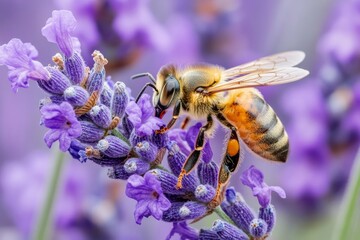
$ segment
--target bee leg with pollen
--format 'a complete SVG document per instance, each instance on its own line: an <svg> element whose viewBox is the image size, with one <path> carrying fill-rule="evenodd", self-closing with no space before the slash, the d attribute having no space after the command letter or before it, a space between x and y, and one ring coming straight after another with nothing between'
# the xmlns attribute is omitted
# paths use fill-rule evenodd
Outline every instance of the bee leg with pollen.
<svg viewBox="0 0 360 240"><path fill-rule="evenodd" d="M234 172L239 164L240 160L240 145L237 130L232 124L228 122L224 116L220 112L216 116L220 122L231 129L231 131L226 150L225 155L221 164L220 170L219 172L218 183L215 196L213 200L208 204L216 206L220 204L222 200L223 196L223 189L227 184L230 178L230 174Z"/></svg>
<svg viewBox="0 0 360 240"><path fill-rule="evenodd" d="M166 126L160 129L155 131L155 133L160 134L162 134L169 130L176 122L180 114L181 105L181 101L179 100L176 101L173 111L172 119L170 120Z"/></svg>
<svg viewBox="0 0 360 240"><path fill-rule="evenodd" d="M191 153L185 162L179 175L176 187L178 189L182 188L182 180L184 176L190 173L193 168L194 168L200 157L201 151L203 148L205 141L205 132L209 130L212 126L213 124L213 120L211 115L208 115L207 120L207 124L200 128L200 129L195 142L195 148Z"/></svg>

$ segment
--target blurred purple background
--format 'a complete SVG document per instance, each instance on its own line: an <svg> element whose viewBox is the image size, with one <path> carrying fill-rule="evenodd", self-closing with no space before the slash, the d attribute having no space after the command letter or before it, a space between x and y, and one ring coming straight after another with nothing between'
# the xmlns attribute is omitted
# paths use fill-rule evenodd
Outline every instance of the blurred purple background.
<svg viewBox="0 0 360 240"><path fill-rule="evenodd" d="M146 80L142 78L132 82L129 76L142 72L150 72L155 75L160 67L169 62L180 63L207 62L229 67L263 56L287 50L303 50L307 56L301 66L311 72L309 77L296 83L261 89L266 98L282 120L289 134L291 149L290 158L286 164L276 164L263 161L247 151L245 160L239 172L252 163L264 171L268 183L284 187L289 198L275 202L279 213L279 221L272 239L316 239L329 237L333 213L346 184L347 178L360 138L360 67L360 0L336 1L332 0L310 1L254 1L218 0L174 1L146 0L125 1L115 0L45 1L1 0L0 5L0 43L4 44L14 37L20 38L23 42L30 42L39 50L39 61L46 65L58 50L55 45L47 42L40 31L53 9L71 9L80 24L78 35L82 44L82 54L90 63L92 50L99 49L110 61L107 70L113 80L126 82L135 96ZM38 102L44 95L33 81L29 89L22 89L15 95L11 90L5 66L0 71L0 152L1 191L0 206L0 239L22 239L29 236L39 204L46 188L46 178L51 168L53 151L48 150L43 141L44 128L39 126ZM106 170L90 163L82 164L68 158L66 168L56 204L63 216L55 212L55 230L58 239L97 239L102 237L112 239L164 239L171 226L147 218L140 227L134 223L132 214L135 203L130 199L124 197L124 183L111 180L106 177ZM216 156L220 156L222 148L218 147L222 137L217 137L211 141ZM240 186L239 176L235 175L232 182L236 187ZM290 232L302 233L302 229L307 229L305 235L293 235L289 237ZM219 128L216 135L223 136L224 131ZM202 223L209 225L211 221Z"/></svg>

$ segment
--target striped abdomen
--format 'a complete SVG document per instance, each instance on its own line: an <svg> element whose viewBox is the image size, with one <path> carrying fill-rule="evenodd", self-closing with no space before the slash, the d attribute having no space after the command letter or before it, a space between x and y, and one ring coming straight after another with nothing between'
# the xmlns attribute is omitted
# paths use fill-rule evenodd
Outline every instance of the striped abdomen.
<svg viewBox="0 0 360 240"><path fill-rule="evenodd" d="M247 88L230 92L226 98L223 113L228 120L235 126L237 127L241 138L251 150L260 156L266 159L276 161L285 162L287 158L289 147L288 137L283 125L273 110L265 101L259 91L253 88Z"/></svg>

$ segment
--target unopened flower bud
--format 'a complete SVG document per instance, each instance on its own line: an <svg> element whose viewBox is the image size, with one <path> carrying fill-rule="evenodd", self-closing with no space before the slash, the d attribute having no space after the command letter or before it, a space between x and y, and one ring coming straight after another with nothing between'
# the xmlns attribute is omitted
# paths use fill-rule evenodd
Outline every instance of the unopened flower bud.
<svg viewBox="0 0 360 240"><path fill-rule="evenodd" d="M186 156L183 154L181 152L176 142L172 141L167 145L168 153L168 160L169 166L171 170L175 175L179 175L181 171L182 167L186 160Z"/></svg>
<svg viewBox="0 0 360 240"><path fill-rule="evenodd" d="M112 158L105 156L100 157L102 158L95 158L97 157L89 158L88 159L99 165L103 167L111 167L116 166L122 163L123 160L125 160L125 157L121 158Z"/></svg>
<svg viewBox="0 0 360 240"><path fill-rule="evenodd" d="M143 160L136 158L131 158L127 160L124 166L125 171L130 174L137 174L142 175L146 173L150 168L150 164L147 162Z"/></svg>
<svg viewBox="0 0 360 240"><path fill-rule="evenodd" d="M230 188L226 189L225 193L225 197L226 199L230 204L234 204L235 202L239 200L238 197L237 193L236 192L234 187L228 187Z"/></svg>
<svg viewBox="0 0 360 240"><path fill-rule="evenodd" d="M100 96L100 102L110 108L111 104L112 94L113 96L113 91L107 83L104 83L103 86Z"/></svg>
<svg viewBox="0 0 360 240"><path fill-rule="evenodd" d="M90 143L94 143L99 141L103 136L105 132L105 130L100 128L93 123L88 121L80 121L81 126L82 130L82 133L77 139L81 141L81 142Z"/></svg>
<svg viewBox="0 0 360 240"><path fill-rule="evenodd" d="M158 148L162 148L166 147L167 143L168 145L169 139L167 133L156 133L158 134L153 134L152 137L152 141Z"/></svg>
<svg viewBox="0 0 360 240"><path fill-rule="evenodd" d="M148 141L150 141L151 136L143 135L138 135L135 130L134 128L129 137L129 140L132 145L132 146L136 146L139 142Z"/></svg>
<svg viewBox="0 0 360 240"><path fill-rule="evenodd" d="M241 230L248 234L249 234L249 227L250 223L255 217L253 212L251 209L241 197L235 192L234 188L228 188L225 193L226 199L221 205L221 207L224 211L236 224Z"/></svg>
<svg viewBox="0 0 360 240"><path fill-rule="evenodd" d="M103 84L105 80L106 73L104 67L108 62L104 57L99 51L95 51L92 55L95 63L94 66L91 70L87 83L87 88L90 93L97 91L100 93L103 87Z"/></svg>
<svg viewBox="0 0 360 240"><path fill-rule="evenodd" d="M189 201L185 203L181 202L176 202L172 203L171 207L163 213L163 217L162 219L167 222L172 222L183 221L191 219L196 219L206 214L207 210L207 207L203 204L197 202Z"/></svg>
<svg viewBox="0 0 360 240"><path fill-rule="evenodd" d="M75 139L71 141L70 148L68 150L70 154L74 159L78 159L79 161L80 157L79 151L83 150L83 151L85 150L85 146L79 141Z"/></svg>
<svg viewBox="0 0 360 240"><path fill-rule="evenodd" d="M216 187L218 182L218 174L219 170L217 165L216 163L211 161L212 162L207 163L203 162L200 162L197 168L197 170L199 178L201 184L208 184L214 187Z"/></svg>
<svg viewBox="0 0 360 240"><path fill-rule="evenodd" d="M38 84L42 89L51 94L55 94L62 95L67 88L71 86L71 82L70 81L60 70L55 67L47 66L49 67L45 67L50 74L50 79L46 80L37 80Z"/></svg>
<svg viewBox="0 0 360 240"><path fill-rule="evenodd" d="M155 159L157 155L158 149L154 144L146 141L141 141L143 142L139 142L134 148L135 151L141 158L142 159L148 162L153 162Z"/></svg>
<svg viewBox="0 0 360 240"><path fill-rule="evenodd" d="M60 95L53 95L48 98L50 98L52 103L58 104L58 105L65 101L64 97Z"/></svg>
<svg viewBox="0 0 360 240"><path fill-rule="evenodd" d="M96 147L101 152L107 156L113 158L123 157L128 155L130 151L131 150L129 145L125 142L119 138L114 136L108 135L110 136L107 136L103 139L99 141Z"/></svg>
<svg viewBox="0 0 360 240"><path fill-rule="evenodd" d="M111 103L111 107L112 115L115 116L122 118L125 112L126 107L129 101L129 97L126 91L126 87L124 83L119 81L117 81L114 85L114 91Z"/></svg>
<svg viewBox="0 0 360 240"><path fill-rule="evenodd" d="M198 201L206 203L210 202L215 196L216 190L210 185L198 185L195 191L195 196Z"/></svg>
<svg viewBox="0 0 360 240"><path fill-rule="evenodd" d="M65 56L64 63L65 70L68 76L72 83L77 84L79 84L83 79L85 75L85 64L83 59L79 53L75 51L73 55L69 57Z"/></svg>
<svg viewBox="0 0 360 240"><path fill-rule="evenodd" d="M239 229L234 226L233 225L221 220L216 220L213 225L212 230L216 232L220 238L221 239L233 239L244 240L248 240L248 237Z"/></svg>
<svg viewBox="0 0 360 240"><path fill-rule="evenodd" d="M171 173L168 172L163 170L158 169L154 169L149 172L153 174L154 174L160 182L161 183L161 187L164 193L168 194L177 195L185 193L185 190L183 189L176 189L177 177Z"/></svg>
<svg viewBox="0 0 360 240"><path fill-rule="evenodd" d="M271 232L272 228L273 229L276 219L275 209L273 205L269 204L269 205L264 208L265 207L261 207L259 210L259 218L263 219L267 224L267 233Z"/></svg>
<svg viewBox="0 0 360 240"><path fill-rule="evenodd" d="M119 164L119 165L114 166L108 170L108 174L109 178L116 179L127 180L131 174L127 173L124 168L124 166L123 164Z"/></svg>
<svg viewBox="0 0 360 240"><path fill-rule="evenodd" d="M220 238L215 231L212 230L208 230L200 229L199 238L199 240L221 240Z"/></svg>
<svg viewBox="0 0 360 240"><path fill-rule="evenodd" d="M175 176L179 176L179 175L181 171L182 167L186 160L186 156L182 153L181 153L179 148L176 143L177 142L171 142L171 143L167 145L168 151L168 163L171 170L174 174ZM182 183L183 187L190 191L194 192L196 188L199 184L199 181L194 171L193 171L189 174L184 176L182 180Z"/></svg>
<svg viewBox="0 0 360 240"><path fill-rule="evenodd" d="M108 128L112 121L110 109L106 106L102 104L100 105L96 105L91 109L89 113L92 120L95 124L102 128Z"/></svg>
<svg viewBox="0 0 360 240"><path fill-rule="evenodd" d="M89 93L82 87L74 85L67 88L64 92L64 99L70 103L72 105L76 107L78 107L82 106L86 103L89 98Z"/></svg>
<svg viewBox="0 0 360 240"><path fill-rule="evenodd" d="M249 231L252 236L260 239L266 235L268 226L267 227L267 223L263 220L258 218L256 218L252 220L249 227Z"/></svg>
<svg viewBox="0 0 360 240"><path fill-rule="evenodd" d="M96 72L93 67L93 69L91 69L87 83L87 88L90 93L91 93L95 91L101 92L103 87L103 81L104 83L106 72L105 74L105 69L103 69L99 72Z"/></svg>
<svg viewBox="0 0 360 240"><path fill-rule="evenodd" d="M134 127L133 125L126 115L122 118L121 125L122 129L123 129L124 136L125 136L129 138L131 134L133 131Z"/></svg>

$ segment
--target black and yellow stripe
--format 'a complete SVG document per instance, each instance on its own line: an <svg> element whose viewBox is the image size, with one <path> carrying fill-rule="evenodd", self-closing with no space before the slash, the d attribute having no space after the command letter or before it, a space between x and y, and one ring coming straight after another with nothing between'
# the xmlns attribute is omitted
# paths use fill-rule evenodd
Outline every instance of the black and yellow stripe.
<svg viewBox="0 0 360 240"><path fill-rule="evenodd" d="M269 104L267 104L259 92L255 89L251 88L235 90L227 96L226 105L225 103L223 113L230 122L237 127L240 136L244 142L253 152L266 159L276 161L285 162L287 158L289 147L288 137L283 125Z"/></svg>

